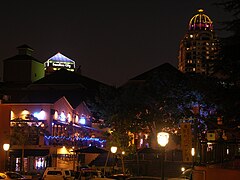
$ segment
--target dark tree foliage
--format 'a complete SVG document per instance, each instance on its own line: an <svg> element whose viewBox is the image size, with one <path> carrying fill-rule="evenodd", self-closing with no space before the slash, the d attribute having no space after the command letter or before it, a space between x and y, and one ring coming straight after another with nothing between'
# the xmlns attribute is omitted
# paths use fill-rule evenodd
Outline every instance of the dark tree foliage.
<svg viewBox="0 0 240 180"><path fill-rule="evenodd" d="M215 4L220 8L224 9L227 13L228 11L232 17L228 22L222 22L225 26L224 30L230 32L228 37L222 39L223 48L222 49L222 59L216 67L217 70L221 70L225 76L223 80L226 85L225 91L222 91L220 98L221 102L219 104L221 107L221 113L224 117L227 122L239 121L240 116L239 115L238 109L240 102L239 88L240 86L240 50L239 52L240 46L240 0L217 0Z"/></svg>
<svg viewBox="0 0 240 180"><path fill-rule="evenodd" d="M128 132L137 133L147 129L155 136L156 136L155 132L164 129L168 129L170 133L174 133L171 129L173 130L179 127L179 123L183 121L194 117L193 107L197 105L201 112L198 116L199 122L203 124L202 128L206 128L206 124L205 122L210 116L216 120L218 114L214 114L217 108L214 102L217 102L218 98L216 93L217 91L217 85L216 81L185 75L179 79L175 79L171 74L165 75L154 74L144 81L136 83L130 83L116 90L116 98L110 100L114 108L109 108L110 112L107 122L113 129L113 135L110 137L116 139L112 142L118 142L118 147L122 146L127 147L129 141Z"/></svg>
<svg viewBox="0 0 240 180"><path fill-rule="evenodd" d="M228 37L226 38L221 38L223 46L222 51L222 61L219 61L219 63L216 67L217 70L221 70L222 73L228 77L228 83L232 83L236 84L239 80L240 74L240 50L239 52L240 46L240 1L238 0L217 0L215 4L216 5L221 8L228 12L232 15L232 19L226 22L221 22L225 25L224 30L228 31L230 33Z"/></svg>

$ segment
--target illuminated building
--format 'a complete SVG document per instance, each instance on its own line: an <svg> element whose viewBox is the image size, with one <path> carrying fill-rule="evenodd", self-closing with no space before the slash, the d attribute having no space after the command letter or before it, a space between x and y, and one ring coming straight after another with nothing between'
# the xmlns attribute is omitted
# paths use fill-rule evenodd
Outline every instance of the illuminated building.
<svg viewBox="0 0 240 180"><path fill-rule="evenodd" d="M97 81L84 76L77 72L73 72L75 67L75 62L59 53L48 60L45 64L47 70L51 70L51 67L56 66L60 69L56 71L53 70L51 74L44 76L44 64L40 62L42 78L24 83L17 83L22 70L29 76L31 76L31 62L36 60L31 56L33 49L26 45L18 47L20 54L6 60L7 73L11 73L10 61L12 63L14 72L12 72L17 78L10 81L5 81L2 86L3 90L0 95L0 112L1 126L4 130L0 132L0 142L5 143L10 143L9 160L10 165L9 170L17 171L21 169L20 165L23 161L25 172L35 171L40 172L47 166L57 166L72 169L77 168L73 166L76 159L76 165L79 165L79 160L83 163L92 157L82 154L80 159L74 156L71 149L76 149L91 146L105 147L106 141L103 136L103 132L107 131L107 129L99 129L99 125L104 122L102 119L96 119L92 115L85 102L95 101L92 97L95 97L101 88L113 88L109 86ZM24 148L24 160L22 161L21 157L22 147L19 140L9 135L13 132L14 125L18 124L21 128L21 132L26 129L21 135L29 133L31 135ZM2 147L0 150L0 170L3 170L4 151ZM44 128L44 131L37 135L34 130L32 133L32 129ZM29 69L24 69L25 65ZM60 151L61 148L66 151ZM23 126L28 128L22 128Z"/></svg>
<svg viewBox="0 0 240 180"><path fill-rule="evenodd" d="M74 61L58 52L58 53L47 60L44 64L45 71L45 75L47 75L53 73L55 71L62 69L66 69L70 71L75 71L75 61Z"/></svg>
<svg viewBox="0 0 240 180"><path fill-rule="evenodd" d="M213 27L213 23L209 17L205 14L204 14L202 9L199 9L197 14L190 19L187 32L182 40L181 39L178 61L179 59L178 68L183 73L189 72L187 73L197 73L205 75L209 75L212 74L213 68L214 63L219 59L219 41L215 34Z"/></svg>
<svg viewBox="0 0 240 180"><path fill-rule="evenodd" d="M45 130L39 134L31 129L31 137L25 136L20 136L25 139L25 145L24 152L25 156L24 161L26 171L39 170L43 170L47 165L60 166L63 164L68 165L68 168L72 169L76 158L72 152L72 149L93 146L105 147L106 142L107 141L101 138L103 131L97 128L92 127L92 120L94 120L86 104L82 102L74 108L64 96L56 101L43 103L10 103L0 104L0 117L2 122L1 124L5 131L0 132L0 140L4 143L11 143L11 152L9 153L11 165L15 171L20 171L22 145L17 142L17 138L13 135L15 131L14 128L17 126L21 127L23 124L28 125L22 127L36 127ZM61 151L63 146L65 151ZM4 150L0 149L0 153ZM22 131L20 128L18 130Z"/></svg>

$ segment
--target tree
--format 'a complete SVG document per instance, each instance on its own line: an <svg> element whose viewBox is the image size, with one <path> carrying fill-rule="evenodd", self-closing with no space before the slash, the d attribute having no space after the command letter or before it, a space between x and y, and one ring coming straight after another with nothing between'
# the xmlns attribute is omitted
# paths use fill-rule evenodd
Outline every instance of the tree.
<svg viewBox="0 0 240 180"><path fill-rule="evenodd" d="M234 83L235 85L238 80L239 82L240 76L240 50L239 52L240 44L240 2L237 0L229 0L219 1L219 0L214 4L228 12L232 15L232 19L228 21L222 23L224 26L223 30L229 32L229 36L221 39L223 46L221 54L222 54L222 60L216 65L215 69L218 71L220 70L228 79L229 83Z"/></svg>

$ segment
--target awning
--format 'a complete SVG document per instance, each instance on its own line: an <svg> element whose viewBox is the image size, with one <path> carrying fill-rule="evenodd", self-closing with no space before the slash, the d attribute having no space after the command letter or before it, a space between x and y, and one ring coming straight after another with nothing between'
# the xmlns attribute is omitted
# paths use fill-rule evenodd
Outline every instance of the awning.
<svg viewBox="0 0 240 180"><path fill-rule="evenodd" d="M98 154L107 153L108 151L104 149L96 147L97 146L89 146L89 147L81 149L78 149L74 151L77 153L93 153Z"/></svg>
<svg viewBox="0 0 240 180"><path fill-rule="evenodd" d="M24 157L32 156L36 157L37 156L45 156L49 155L49 150L47 149L25 149L24 152ZM13 149L15 150L10 150L9 152L11 157L12 156L17 157L21 157L22 155L22 150L20 149Z"/></svg>

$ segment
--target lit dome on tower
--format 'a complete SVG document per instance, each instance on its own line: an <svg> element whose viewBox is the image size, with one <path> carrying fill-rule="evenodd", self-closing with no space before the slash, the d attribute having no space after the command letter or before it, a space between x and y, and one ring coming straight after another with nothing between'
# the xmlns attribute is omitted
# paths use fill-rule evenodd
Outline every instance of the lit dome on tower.
<svg viewBox="0 0 240 180"><path fill-rule="evenodd" d="M211 20L208 16L203 13L204 12L203 9L199 9L198 11L199 13L192 17L189 23L189 29L190 31L195 30L208 30L212 31L213 29L213 24Z"/></svg>

